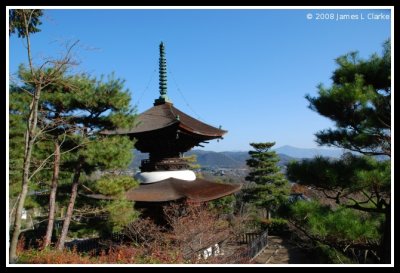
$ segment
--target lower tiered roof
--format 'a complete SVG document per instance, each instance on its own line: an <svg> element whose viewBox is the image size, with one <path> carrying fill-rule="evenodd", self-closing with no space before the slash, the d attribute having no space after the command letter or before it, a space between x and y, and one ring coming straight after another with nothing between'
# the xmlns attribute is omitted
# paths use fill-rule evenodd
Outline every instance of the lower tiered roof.
<svg viewBox="0 0 400 273"><path fill-rule="evenodd" d="M225 184L208 181L197 177L195 181L190 181L173 178L169 178L161 181L149 184L142 184L138 187L130 190L126 192L126 198L131 201L148 202L160 202L184 199L190 202L205 202L223 197L238 191L241 189L242 184ZM99 199L115 199L112 197L99 194L89 194L88 197Z"/></svg>

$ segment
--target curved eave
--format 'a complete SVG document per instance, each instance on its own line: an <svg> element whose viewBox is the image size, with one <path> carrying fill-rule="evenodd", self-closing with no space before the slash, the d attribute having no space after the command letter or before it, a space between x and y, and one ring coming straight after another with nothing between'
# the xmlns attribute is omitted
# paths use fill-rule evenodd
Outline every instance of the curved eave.
<svg viewBox="0 0 400 273"><path fill-rule="evenodd" d="M193 133L199 135L206 136L214 138L220 138L225 134L228 132L226 130L222 130L200 121L190 116L171 105L171 110L174 115L179 116L180 123L179 126L185 130Z"/></svg>
<svg viewBox="0 0 400 273"><path fill-rule="evenodd" d="M170 127L180 123L176 120L161 126L154 127L150 129L146 128L141 128L139 123L138 127L134 128L135 129L127 130L113 131L115 135L116 134L122 134L136 136L134 135L145 133L149 133L156 132L169 127Z"/></svg>
<svg viewBox="0 0 400 273"><path fill-rule="evenodd" d="M132 135L140 133L145 133L155 131L166 128L179 122L170 110L169 103L156 106L150 108L137 116L135 120L135 125L130 129L119 129L111 131L103 131L102 134L121 134Z"/></svg>
<svg viewBox="0 0 400 273"><path fill-rule="evenodd" d="M135 127L131 129L118 129L110 131L105 130L100 133L108 135L117 134L122 134L135 136L135 134L150 133L173 126L178 124L180 128L188 133L196 135L200 138L212 139L215 138L221 138L228 131L219 129L198 120L186 114L173 106L172 103L165 103L153 107L138 115Z"/></svg>
<svg viewBox="0 0 400 273"><path fill-rule="evenodd" d="M227 133L227 131L216 129L219 132L209 132L196 130L196 129L181 122L180 124L179 122L179 127L186 131L195 135L197 135L200 137L215 138L222 138L223 135Z"/></svg>

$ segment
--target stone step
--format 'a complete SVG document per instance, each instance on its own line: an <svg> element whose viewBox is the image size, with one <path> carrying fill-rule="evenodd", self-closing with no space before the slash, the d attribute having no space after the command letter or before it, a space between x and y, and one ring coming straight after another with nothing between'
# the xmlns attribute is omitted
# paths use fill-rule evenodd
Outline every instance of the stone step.
<svg viewBox="0 0 400 273"><path fill-rule="evenodd" d="M306 258L300 248L296 246L291 244L286 240L278 236L268 236L268 246L256 257L255 257L253 261L258 264L291 264L306 263L302 261Z"/></svg>

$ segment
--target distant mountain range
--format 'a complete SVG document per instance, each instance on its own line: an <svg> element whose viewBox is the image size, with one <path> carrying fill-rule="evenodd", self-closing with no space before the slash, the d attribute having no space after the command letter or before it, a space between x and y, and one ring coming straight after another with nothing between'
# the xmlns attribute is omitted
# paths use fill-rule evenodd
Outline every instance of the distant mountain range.
<svg viewBox="0 0 400 273"><path fill-rule="evenodd" d="M248 152L238 151L233 151L217 152L198 150L193 150L186 153L186 155L190 155L195 154L197 157L197 162L203 167L209 167L230 168L234 169L237 168L246 168L246 160L250 158ZM282 154L277 154L280 158L278 165L282 166L287 164L290 160L296 160L296 159L286 155Z"/></svg>
<svg viewBox="0 0 400 273"><path fill-rule="evenodd" d="M218 152L198 150L192 150L184 154L189 156L193 154L197 156L197 161L200 166L205 167L210 167L231 168L244 168L246 165L246 160L248 157L248 153L244 152Z"/></svg>
<svg viewBox="0 0 400 273"><path fill-rule="evenodd" d="M197 161L202 167L223 168L229 168L233 169L244 168L246 167L246 161L249 157L248 151L231 151L219 152L199 150L192 150L184 154L189 156L193 154L197 156ZM317 155L320 155L328 157L336 158L340 157L342 153L340 150L322 149L310 149L298 148L290 146L283 146L275 150L280 158L278 165L283 166L293 160L298 160L304 158L311 158ZM141 160L146 159L147 155L135 150L134 155L134 160L129 168L137 168L140 164Z"/></svg>
<svg viewBox="0 0 400 273"><path fill-rule="evenodd" d="M278 153L287 155L291 157L300 158L312 158L319 155L320 156L335 158L339 158L343 153L343 151L339 149L334 149L312 148L299 148L287 145L285 145L274 150Z"/></svg>

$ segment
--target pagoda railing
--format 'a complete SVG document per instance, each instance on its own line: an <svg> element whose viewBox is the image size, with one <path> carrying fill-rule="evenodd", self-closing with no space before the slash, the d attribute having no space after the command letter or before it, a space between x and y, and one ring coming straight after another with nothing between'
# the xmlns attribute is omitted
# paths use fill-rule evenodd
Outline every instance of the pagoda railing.
<svg viewBox="0 0 400 273"><path fill-rule="evenodd" d="M181 170L189 169L189 166L186 160L179 158L166 158L160 161L156 162L155 162L149 159L142 160L141 162L141 166L140 168L142 172L160 171Z"/></svg>

